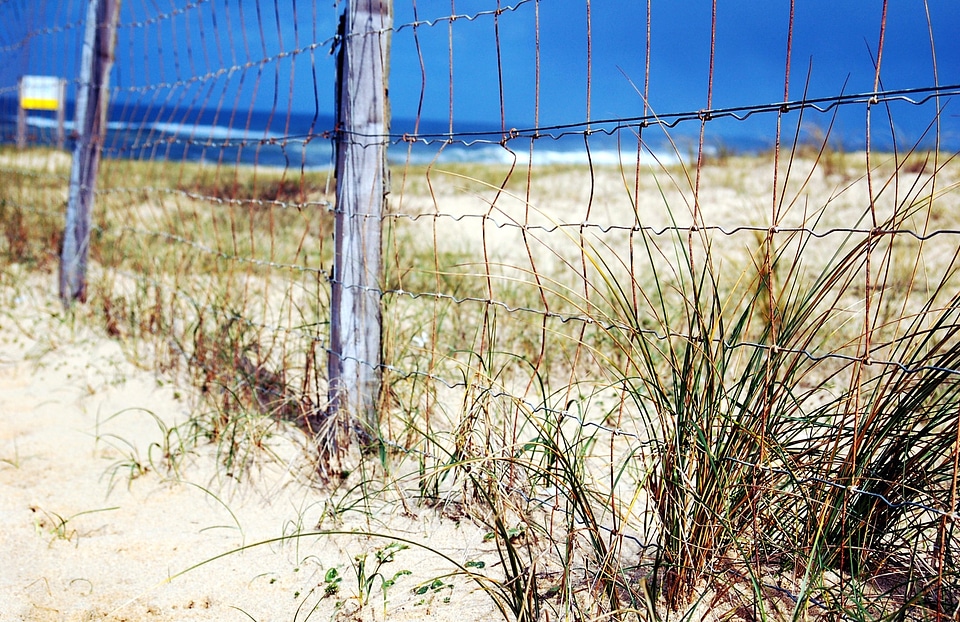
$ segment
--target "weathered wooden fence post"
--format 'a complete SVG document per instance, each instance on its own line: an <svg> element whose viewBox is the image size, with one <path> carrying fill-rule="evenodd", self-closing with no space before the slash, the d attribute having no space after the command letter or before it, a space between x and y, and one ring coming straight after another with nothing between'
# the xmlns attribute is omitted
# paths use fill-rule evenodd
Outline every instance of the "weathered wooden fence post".
<svg viewBox="0 0 960 622"><path fill-rule="evenodd" d="M27 143L27 113L24 104L24 81L22 76L18 82L17 130L16 137L16 147L21 150L25 148Z"/></svg>
<svg viewBox="0 0 960 622"><path fill-rule="evenodd" d="M68 306L75 300L86 301L86 272L96 179L105 134L109 78L113 62L120 0L89 0L81 62L81 71L76 104L76 145L74 149L65 227L61 253L59 291L63 305Z"/></svg>
<svg viewBox="0 0 960 622"><path fill-rule="evenodd" d="M349 0L342 27L338 83L338 119L336 169L337 188L334 236L335 259L331 285L331 314L330 347L328 362L329 404L325 419L337 430L354 432L365 442L376 436L378 425L378 405L381 382L381 221L386 193L386 155L388 127L387 74L392 9L390 0Z"/></svg>
<svg viewBox="0 0 960 622"><path fill-rule="evenodd" d="M65 132L66 86L66 80L61 78L59 81L59 90L58 88L59 104L56 113L56 122L57 126L56 133L56 148L60 150L64 149L66 136Z"/></svg>

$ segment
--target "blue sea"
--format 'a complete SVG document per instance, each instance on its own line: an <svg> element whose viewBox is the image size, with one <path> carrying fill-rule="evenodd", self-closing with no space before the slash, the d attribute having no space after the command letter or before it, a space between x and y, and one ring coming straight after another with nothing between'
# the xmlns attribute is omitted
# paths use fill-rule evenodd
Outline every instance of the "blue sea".
<svg viewBox="0 0 960 622"><path fill-rule="evenodd" d="M202 162L212 164L326 170L333 166L332 115L277 112L213 110L179 110L161 105L116 103L109 110L104 156L108 158ZM536 164L557 164L636 165L639 126L613 121L538 129L507 128L481 123L456 123L451 134L448 122L394 118L388 156L393 163L409 162L416 164L456 162L525 164L531 159ZM729 120L711 121L705 144L706 153L756 153L772 148L775 117L771 115L751 123ZM654 125L643 130L643 162L668 164L695 159L699 138L699 123L693 121L666 131ZM30 111L28 118L28 140L31 144L52 145L56 140L56 123L53 113ZM16 101L0 99L0 141L11 144L16 138ZM66 112L67 149L72 148L74 105L68 101ZM862 141L840 133L834 140L846 149L862 148ZM874 148L885 149L893 143L875 138ZM792 140L790 127L783 134ZM815 132L806 139L818 140Z"/></svg>

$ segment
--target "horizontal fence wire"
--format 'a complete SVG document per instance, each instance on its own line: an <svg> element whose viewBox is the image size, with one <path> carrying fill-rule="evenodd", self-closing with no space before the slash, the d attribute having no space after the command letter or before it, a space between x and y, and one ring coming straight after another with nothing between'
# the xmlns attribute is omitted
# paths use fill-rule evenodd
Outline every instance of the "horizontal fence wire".
<svg viewBox="0 0 960 622"><path fill-rule="evenodd" d="M614 10L596 3L522 1L441 8L394 1L390 66L391 123L384 133L347 132L336 115L337 65L344 48L338 6L311 0L125 2L121 5L90 251L96 274L88 306L111 336L153 343L160 369L190 375L205 396L225 409L252 409L314 431L325 411L335 255L337 148L354 143L385 146L390 180L385 199L380 283L357 293L376 293L383 317L382 362L350 359L382 374L380 444L420 467L419 496L459 460L487 468L495 490L530 511L564 516L570 532L632 542L644 564L676 563L678 584L698 565L718 575L746 574L722 561L737 547L691 559L681 540L729 516L684 514L707 504L710 478L724 478L752 519L727 525L740 542L770 547L780 531L802 538L835 510L841 527L822 536L842 552L833 567L854 573L850 555L904 565L921 557L926 578L950 592L958 572L940 552L957 544L957 396L960 392L960 305L956 268L960 234L957 104L960 76L946 65L953 19L938 9L827 24L793 6L756 21L778 36L750 41L770 61L761 63L728 40L737 7L719 0L678 35L679 8L655 4ZM71 157L55 150L52 112L27 110L28 150L14 150L20 77L46 74L67 80L68 148L74 149L85 1L11 0L0 4L0 173L9 183L1 202L6 261L54 269L58 221L66 207ZM851 70L824 82L825 38L807 41L811 27L868 47ZM582 480L597 500L590 522L548 453L582 453ZM763 580L765 587L829 610L831 600ZM464 500L469 472L436 496ZM899 75L909 56L929 76ZM826 544L804 541L796 560ZM926 48L907 48L905 38L919 34ZM636 25L626 39L617 22Z"/></svg>

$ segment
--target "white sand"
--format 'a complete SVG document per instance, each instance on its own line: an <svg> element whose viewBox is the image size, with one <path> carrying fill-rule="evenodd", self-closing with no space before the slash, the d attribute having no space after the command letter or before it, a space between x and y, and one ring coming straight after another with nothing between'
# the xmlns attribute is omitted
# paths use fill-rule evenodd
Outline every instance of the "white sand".
<svg viewBox="0 0 960 622"><path fill-rule="evenodd" d="M296 432L273 429L240 483L227 476L213 445L202 445L172 473L161 465L164 430L188 419L195 401L188 386L177 386L133 365L119 345L60 317L51 276L37 283L9 271L0 273L0 516L0 622L11 620L286 620L375 619L494 620L500 616L491 599L463 577L447 578L453 567L436 554L413 546L382 569L387 578L408 569L390 590L385 609L379 581L361 609L354 557L367 553L369 562L390 540L352 535L293 538L228 555L165 581L192 566L246 545L321 528L386 534L439 550L460 563L483 560L488 576L501 578L492 543L483 541L484 530L468 520L458 522L411 503L409 515L393 490L362 507L347 492L357 481L356 476L335 491L309 482L310 467L306 440ZM410 232L482 260L485 243L490 260L520 270L533 258L539 267L564 267L575 275L581 258L576 229L552 228L558 223L633 226L633 215L618 174L604 171L592 196L573 176L553 175L531 189L532 212L520 197L497 196L489 187L464 193L457 178L437 184L437 203L423 195L407 198L403 214L443 215L412 220ZM714 249L724 258L724 274L734 280L755 269L752 260L769 226L813 226L815 213L826 210L817 228L859 227L868 204L864 178L815 173L809 180L795 170L782 212L774 220L770 163L746 159L738 165L706 168L701 199L703 223L730 231L741 225L760 229L716 236ZM663 176L663 196L647 179L637 208L644 226L689 225L691 195L682 180ZM956 238L947 234L924 241L923 261L916 261L917 245L905 236L906 279L914 289L941 276L952 263ZM956 170L944 172L938 188L948 188L928 223L911 220L904 227L956 229ZM625 265L630 242L625 231L589 231L590 240L613 265ZM906 186L883 194L876 208L883 213L919 201L926 189ZM810 242L803 260L816 266L832 239ZM330 568L343 577L338 593L321 599ZM419 595L416 590L438 578L447 586ZM525 242L517 223L539 226ZM131 468L131 457L150 470ZM350 510L336 518L330 515L337 508Z"/></svg>
<svg viewBox="0 0 960 622"><path fill-rule="evenodd" d="M358 612L357 582L352 563L354 556L369 552L369 559L390 540L354 536L305 537L257 547L209 563L166 582L167 577L243 545L314 529L321 518L346 492L312 486L303 476L308 466L300 437L279 430L267 440L279 459L258 456L256 467L238 484L217 467L214 445L200 447L176 474L148 467L150 454L158 461L163 434L153 415L169 426L189 415L189 391L168 384L128 361L119 344L65 322L49 292L54 278L14 291L1 286L5 312L0 317L0 523L0 620L260 620L384 619L411 620L495 619L500 616L489 597L464 578L442 579L447 586L418 595L415 588L451 571L453 567L434 554L411 546L382 568L388 579L401 570L408 570L389 591L385 610L378 580L367 605ZM433 510L419 510L420 516L402 515L400 503L382 504L324 520L323 529L370 530L438 548L460 562L486 559L488 573L496 574L492 544L483 542L483 530L470 522L445 519ZM338 594L320 600L329 568L335 568L342 579ZM151 470L130 481L130 456L135 456Z"/></svg>

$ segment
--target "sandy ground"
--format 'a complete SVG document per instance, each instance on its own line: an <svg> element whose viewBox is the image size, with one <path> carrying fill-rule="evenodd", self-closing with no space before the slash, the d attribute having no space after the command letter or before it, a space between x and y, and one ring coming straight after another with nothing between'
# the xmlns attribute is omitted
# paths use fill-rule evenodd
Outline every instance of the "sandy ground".
<svg viewBox="0 0 960 622"><path fill-rule="evenodd" d="M52 277L35 287L0 287L6 301L0 321L0 524L0 620L195 620L464 619L495 619L500 616L489 597L466 579L445 577L453 567L417 544L438 548L461 563L486 559L490 573L495 574L495 556L481 529L469 521L453 521L432 510L416 510L420 515L403 514L399 503L353 507L343 490L324 489L305 481L303 439L280 431L266 439L276 458L262 457L240 482L224 477L212 446L198 448L174 473L148 465L164 438L163 429L189 417L190 393L131 363L121 346L63 318L57 304L40 286L54 287ZM380 570L388 579L401 572L384 603L379 581L373 581L367 604L361 608L355 557L367 553L368 567L390 540L350 535L291 538L228 555L177 576L185 569L246 545L313 530L322 522L322 529L375 532L409 539L413 545ZM330 583L339 588L334 594L321 597ZM333 570L342 581L327 580ZM336 506L345 511L333 518Z"/></svg>
<svg viewBox="0 0 960 622"><path fill-rule="evenodd" d="M501 578L494 546L475 522L398 500L399 486L359 503L357 474L337 489L313 483L307 440L294 430L274 429L239 480L229 476L212 444L192 449L173 472L161 463L166 432L189 419L197 403L187 383L176 383L135 365L120 344L83 327L83 321L64 317L54 296L54 274L39 280L6 267L0 270L0 522L0 622L11 620L259 620L493 620L501 617L491 599L466 578L448 576L454 567L427 546L462 564L483 562L486 575ZM518 196L499 197L489 186L474 188L456 176L438 184L434 197L414 193L403 206L405 234L437 242L441 248L489 260L509 277L534 264L546 275L559 268L576 277L583 259L576 238L582 228L592 251L613 266L626 267L632 240L622 224L633 225L633 214L616 171L599 171L595 187L561 171L531 189L531 208ZM768 226L864 227L867 199L864 177L794 171L782 212L771 222L770 163L748 159L704 171L703 222L733 233L716 236L715 250L724 257L724 273L734 280L755 270L754 259ZM666 176L663 194L647 179L636 211L645 227L668 228L652 237L674 244L670 223L689 224L690 194L679 180ZM900 236L897 251L908 256L903 280L913 289L946 273L954 258L956 236L926 238L922 262L911 236ZM956 230L956 169L943 172L939 188L947 188L926 221L908 220L904 228ZM366 574L393 537L410 543L381 568L382 579L396 579L385 600L380 579L371 579L363 590L358 557L366 556ZM918 203L929 187L919 182L889 189L875 205L880 212ZM810 242L801 261L817 267L836 236ZM319 528L345 533L296 536ZM521 223L529 226L530 239L523 239Z"/></svg>

